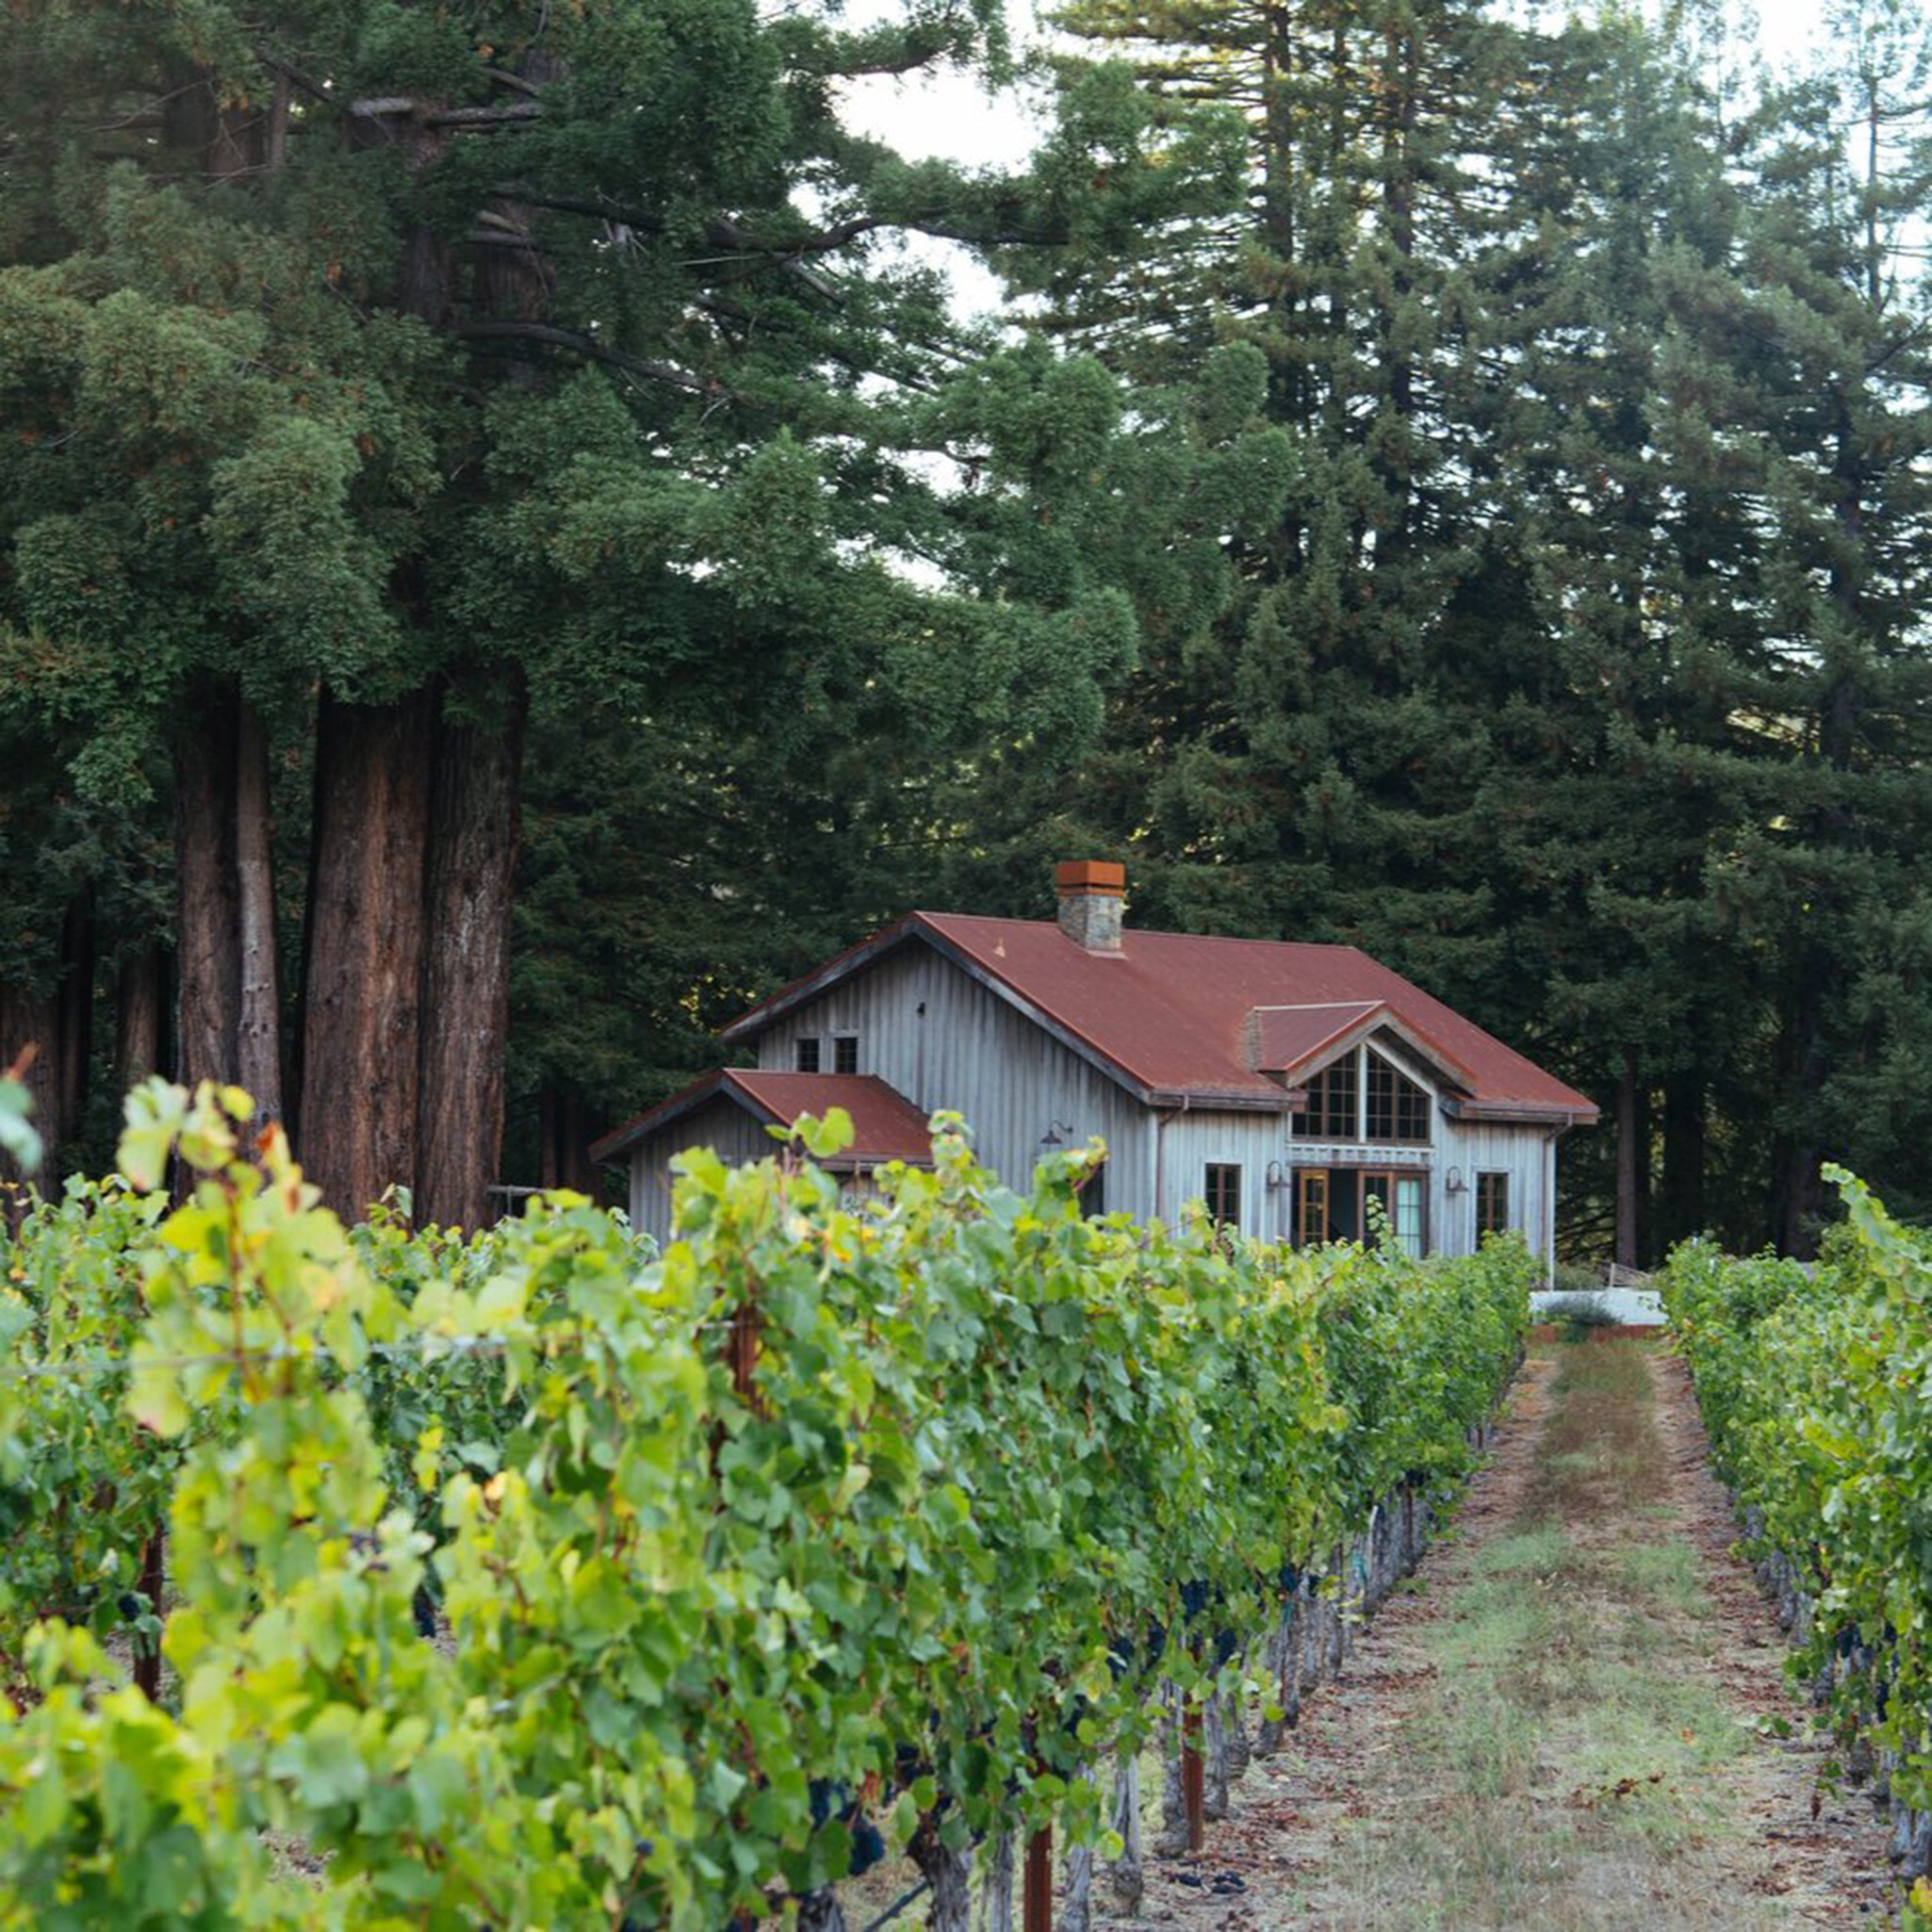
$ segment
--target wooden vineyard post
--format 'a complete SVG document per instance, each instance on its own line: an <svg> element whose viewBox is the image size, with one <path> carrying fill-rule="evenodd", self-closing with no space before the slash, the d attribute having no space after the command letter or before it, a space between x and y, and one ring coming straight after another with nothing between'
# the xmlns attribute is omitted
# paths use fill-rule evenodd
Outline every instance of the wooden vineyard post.
<svg viewBox="0 0 1932 1932"><path fill-rule="evenodd" d="M158 1620L163 1614L162 1599L165 1581L165 1531L157 1525L144 1546L137 1589L148 1598L151 1615ZM160 1702L161 1659L158 1633L151 1645L143 1638L137 1643L133 1660L133 1679L136 1686L152 1704Z"/></svg>
<svg viewBox="0 0 1932 1932"><path fill-rule="evenodd" d="M1202 1718L1198 1703L1190 1703L1183 1713L1182 1779L1188 1850L1197 1854L1203 1848L1205 1832L1205 1803L1204 1768L1201 1749Z"/></svg>
<svg viewBox="0 0 1932 1932"><path fill-rule="evenodd" d="M1052 1932L1053 1915L1052 1828L1050 1825L1040 1828L1028 1839L1025 1851L1023 1882L1023 1932Z"/></svg>
<svg viewBox="0 0 1932 1932"><path fill-rule="evenodd" d="M755 1305L747 1299L738 1309L732 1318L728 1352L735 1394L749 1406L755 1407L755 1371L760 1351L760 1325Z"/></svg>

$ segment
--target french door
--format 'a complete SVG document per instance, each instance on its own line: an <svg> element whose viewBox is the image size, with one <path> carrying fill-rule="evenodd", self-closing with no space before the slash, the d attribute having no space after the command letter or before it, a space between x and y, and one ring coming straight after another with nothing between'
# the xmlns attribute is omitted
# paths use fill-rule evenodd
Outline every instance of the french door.
<svg viewBox="0 0 1932 1932"><path fill-rule="evenodd" d="M1365 1241L1371 1236L1371 1203L1378 1204L1391 1240L1408 1253L1418 1257L1425 1252L1426 1175L1413 1171L1340 1168L1303 1168L1295 1170L1295 1241L1302 1246L1329 1241Z"/></svg>

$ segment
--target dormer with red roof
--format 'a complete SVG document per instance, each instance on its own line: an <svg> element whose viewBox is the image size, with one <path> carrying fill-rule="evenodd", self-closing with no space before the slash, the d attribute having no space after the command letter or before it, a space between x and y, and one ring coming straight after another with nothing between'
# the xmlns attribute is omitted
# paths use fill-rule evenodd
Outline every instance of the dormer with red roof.
<svg viewBox="0 0 1932 1932"><path fill-rule="evenodd" d="M897 1125L857 1161L859 1170L926 1151L904 1127L941 1109L963 1115L987 1163L1017 1185L1043 1153L1102 1137L1109 1157L1087 1195L1094 1210L1170 1220L1196 1201L1247 1236L1302 1241L1371 1238L1377 1229L1416 1252L1469 1253L1487 1230L1516 1228L1546 1256L1552 1252L1556 1144L1568 1130L1596 1122L1592 1101L1406 979L1353 947L1143 931L1123 924L1124 873L1119 865L1082 860L1058 868L1058 918L1039 922L916 910L753 1008L723 1030L724 1044L757 1056L758 1069L705 1081L601 1141L598 1157L630 1160L633 1219L661 1236L668 1226L667 1160L700 1138L747 1158L770 1144L753 1115L782 1116L788 1094L775 1084L757 1101L734 1083L811 1079L810 1112L863 1097L869 1120L883 1121L878 1087L892 1093Z"/></svg>

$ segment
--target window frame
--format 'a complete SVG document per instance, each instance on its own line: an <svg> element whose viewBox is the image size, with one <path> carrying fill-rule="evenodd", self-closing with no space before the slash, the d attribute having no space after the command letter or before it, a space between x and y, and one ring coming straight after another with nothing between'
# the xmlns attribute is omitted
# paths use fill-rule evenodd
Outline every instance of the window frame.
<svg viewBox="0 0 1932 1932"><path fill-rule="evenodd" d="M1241 1162L1204 1162L1203 1197L1210 1219L1217 1227L1240 1233L1244 1186ZM1230 1195L1233 1213L1226 1212L1230 1203Z"/></svg>
<svg viewBox="0 0 1932 1932"><path fill-rule="evenodd" d="M801 1035L794 1039L794 1071L805 1073L817 1073L823 1071L823 1038L816 1035Z"/></svg>
<svg viewBox="0 0 1932 1932"><path fill-rule="evenodd" d="M1370 1144L1394 1146L1425 1146L1433 1144L1432 1099L1427 1089L1387 1056L1366 1045L1362 1082L1363 1105L1363 1138ZM1377 1131L1378 1085L1385 1089L1387 1132ZM1407 1134L1400 1131L1406 1124L1420 1131Z"/></svg>
<svg viewBox="0 0 1932 1932"><path fill-rule="evenodd" d="M1484 1236L1490 1234L1507 1234L1513 1231L1511 1198L1512 1171L1508 1170L1485 1170L1477 1171L1475 1192L1476 1237L1479 1248ZM1497 1219L1496 1197L1500 1194L1500 1218Z"/></svg>
<svg viewBox="0 0 1932 1932"><path fill-rule="evenodd" d="M1361 1048L1357 1047L1326 1066L1307 1083L1308 1105L1295 1113L1290 1122L1292 1138L1318 1142L1352 1142L1361 1138L1362 1085L1360 1064ZM1333 1098L1331 1086L1338 1076L1345 1076L1347 1090L1345 1103ZM1318 1113L1317 1104L1318 1092L1321 1097ZM1344 1123L1339 1129L1334 1124L1338 1120Z"/></svg>
<svg viewBox="0 0 1932 1932"><path fill-rule="evenodd" d="M850 1075L859 1073L860 1036L855 1032L832 1034L832 1071L835 1074Z"/></svg>
<svg viewBox="0 0 1932 1932"><path fill-rule="evenodd" d="M1295 1190L1293 1234L1295 1247L1324 1246L1332 1237L1331 1201L1332 1173L1330 1169L1310 1167L1293 1169ZM1319 1233L1311 1236L1309 1229L1310 1212L1318 1204Z"/></svg>

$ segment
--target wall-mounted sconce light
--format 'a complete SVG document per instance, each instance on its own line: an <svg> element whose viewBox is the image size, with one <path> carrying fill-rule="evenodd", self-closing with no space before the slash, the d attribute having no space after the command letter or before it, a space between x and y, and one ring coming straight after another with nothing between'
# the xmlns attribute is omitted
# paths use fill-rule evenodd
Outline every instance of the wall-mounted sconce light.
<svg viewBox="0 0 1932 1932"><path fill-rule="evenodd" d="M1451 1166L1448 1171L1446 1177L1446 1189L1450 1195L1467 1191L1467 1184L1462 1175L1459 1168Z"/></svg>
<svg viewBox="0 0 1932 1932"><path fill-rule="evenodd" d="M1039 1146L1043 1152L1060 1148L1065 1142L1065 1138L1072 1136L1074 1129L1071 1123L1056 1122L1050 1121L1046 1130L1040 1139Z"/></svg>
<svg viewBox="0 0 1932 1932"><path fill-rule="evenodd" d="M1276 1160L1269 1162L1266 1171L1266 1184L1269 1188L1275 1189L1285 1185L1286 1177L1282 1161Z"/></svg>

